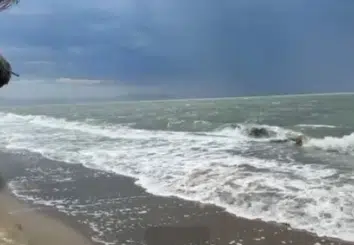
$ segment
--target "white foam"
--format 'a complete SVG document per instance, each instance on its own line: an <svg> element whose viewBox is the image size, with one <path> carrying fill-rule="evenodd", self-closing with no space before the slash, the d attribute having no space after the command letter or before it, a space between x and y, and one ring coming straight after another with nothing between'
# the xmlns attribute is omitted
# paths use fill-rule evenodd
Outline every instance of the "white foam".
<svg viewBox="0 0 354 245"><path fill-rule="evenodd" d="M0 231L0 244L3 245L24 245L24 243L14 240L12 237L11 231L7 232L9 231L4 231L2 228Z"/></svg>
<svg viewBox="0 0 354 245"><path fill-rule="evenodd" d="M354 133L340 137L335 137L329 136L322 138L313 138L308 141L304 146L306 147L315 148L327 151L333 151L351 154L354 154Z"/></svg>
<svg viewBox="0 0 354 245"><path fill-rule="evenodd" d="M308 128L336 128L338 127L333 125L319 124L300 124L296 125L297 127Z"/></svg>
<svg viewBox="0 0 354 245"><path fill-rule="evenodd" d="M339 183L343 179L351 179L343 173L339 178L331 178L338 170L315 163L305 165L291 159L284 161L268 160L232 154L227 150L245 150L253 144L241 129L224 128L217 131L194 134L186 132L153 131L132 129L124 126L107 124L97 125L86 122L75 122L43 116L24 116L0 113L0 142L8 150L26 150L39 153L46 157L70 163L81 163L86 167L109 171L138 178L138 183L154 194L161 195L174 195L186 199L215 204L226 208L230 212L249 218L259 218L269 221L286 222L297 228L312 230L320 235L329 235L354 241L354 219L351 211L354 204L353 186L348 183ZM308 141L307 146L319 146L325 142L336 142L335 147L343 149L352 143L352 136L340 138L329 138ZM290 131L277 127L266 126L276 132L275 137L286 135Z"/></svg>

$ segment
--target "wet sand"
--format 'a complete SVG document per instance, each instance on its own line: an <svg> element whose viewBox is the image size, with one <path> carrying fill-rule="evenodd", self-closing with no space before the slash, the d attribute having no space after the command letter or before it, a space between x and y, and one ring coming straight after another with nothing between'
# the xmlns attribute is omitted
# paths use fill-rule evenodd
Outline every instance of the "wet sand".
<svg viewBox="0 0 354 245"><path fill-rule="evenodd" d="M183 244L248 245L275 245L279 244L316 245L354 244L354 242L347 242L332 238L320 237L305 231L295 230L285 224L268 223L258 220L247 220L228 213L224 209L211 205L206 205L173 197L162 197L149 194L142 188L134 184L135 179L85 168L80 165L72 165L40 158L26 164L26 170L19 170L23 164L18 157L16 161L10 156L0 156L4 160L12 161L12 165L7 165L5 173L13 180L20 176L24 187L18 194L31 196L34 201L25 201L32 207L38 207L37 211L19 212L24 206L11 197L5 192L0 195L0 210L1 220L10 219L11 223L0 222L0 227L5 226L10 228L19 222L22 226L25 241L31 241L31 245L64 244L89 244L85 236L97 244L125 245L132 244L162 245L169 244L179 245ZM64 200L68 201L55 207L53 200ZM51 205L44 205L35 200L52 201ZM59 175L68 181L57 181ZM14 211L12 215L5 214ZM22 180L27 177L26 181Z"/></svg>
<svg viewBox="0 0 354 245"><path fill-rule="evenodd" d="M21 203L16 199L5 189L0 192L0 244L46 245L66 245L70 244L81 245L92 245L91 241L66 224L62 223L60 220L38 213L35 209L32 209L28 206Z"/></svg>

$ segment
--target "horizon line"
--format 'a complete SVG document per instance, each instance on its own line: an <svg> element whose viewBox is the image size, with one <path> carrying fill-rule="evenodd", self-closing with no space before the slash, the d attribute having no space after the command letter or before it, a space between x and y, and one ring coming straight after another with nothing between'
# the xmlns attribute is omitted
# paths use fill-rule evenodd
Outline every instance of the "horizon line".
<svg viewBox="0 0 354 245"><path fill-rule="evenodd" d="M272 98L286 97L317 96L323 96L346 95L354 95L354 91L352 92L334 92L316 93L316 92L289 94L280 94L260 95L238 96L214 97L192 98L183 98L169 99L135 100L118 100L120 99L110 100L110 99L98 101L92 101L73 103L76 105L105 104L118 103L116 102L122 103L151 102L184 101L193 101L214 100L218 100L241 99L246 99L263 98L267 97ZM70 103L48 103L43 104L21 105L13 105L16 106L32 106L53 105L64 105L62 104L70 105ZM1 101L0 103L1 108L4 106L7 107L11 105L1 105ZM3 100L8 100L7 98ZM15 100L17 99L12 99Z"/></svg>

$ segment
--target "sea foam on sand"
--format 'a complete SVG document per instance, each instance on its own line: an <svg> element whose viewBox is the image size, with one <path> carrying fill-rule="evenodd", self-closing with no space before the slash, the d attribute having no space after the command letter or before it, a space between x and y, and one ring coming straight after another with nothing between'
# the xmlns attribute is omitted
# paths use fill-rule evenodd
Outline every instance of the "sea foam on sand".
<svg viewBox="0 0 354 245"><path fill-rule="evenodd" d="M9 232L5 229L0 228L0 244L3 245L23 245L28 244L27 242L25 243L18 241L16 240L19 240L15 238L15 239L10 236Z"/></svg>
<svg viewBox="0 0 354 245"><path fill-rule="evenodd" d="M0 191L0 245L11 245L9 244L18 245L49 245L47 244L56 245L70 244L81 245L89 245L93 243L77 232L73 228L69 227L60 221L50 217L42 215L34 210L25 212L18 212L25 209L29 210L27 207L19 202L6 191Z"/></svg>

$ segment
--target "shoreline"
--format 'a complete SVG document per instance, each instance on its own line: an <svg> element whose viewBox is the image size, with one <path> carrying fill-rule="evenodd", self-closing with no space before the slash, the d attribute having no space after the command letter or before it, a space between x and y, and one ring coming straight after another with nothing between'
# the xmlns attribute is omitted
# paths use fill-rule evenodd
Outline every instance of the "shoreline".
<svg viewBox="0 0 354 245"><path fill-rule="evenodd" d="M207 233L205 241L212 241L206 244L222 245L230 244L243 245L273 245L278 244L321 245L354 245L354 242L348 241L333 237L320 236L310 231L292 228L288 223L267 222L259 219L247 219L228 212L225 209L213 204L205 204L198 202L185 200L178 197L170 196L157 196L146 192L146 197L154 202L162 203L159 199L173 204L175 210L165 210L170 217L181 215L186 219L182 222L176 222L176 224L170 224L155 222L163 216L161 210L152 212L149 219L153 219L155 224L150 226L141 226L144 231L133 232L140 238L149 239L147 233L151 233L155 236L154 245L165 245L156 241L156 237L162 236L170 242L170 237L177 236L173 239L181 239L179 236L185 237L194 230L198 233L198 228L206 230ZM45 215L54 223L59 222L63 229L69 229L77 235L77 230L87 235L83 238L74 238L83 241L90 237L89 227L85 227L78 223L73 224L73 220L53 207L49 207L36 204L26 204L29 215ZM145 190L141 187L135 184L135 179L129 177L116 175L128 185L133 185L137 188ZM95 240L91 237L89 243L74 243L78 245L91 244L104 244L105 241ZM10 196L20 202L25 202L18 198L10 191L6 194L0 193L0 201L4 194ZM116 245L121 244L107 242L106 244ZM192 217L192 213L196 214L196 219ZM204 239L199 234L197 239ZM67 239L73 239L71 234ZM35 243L41 245L45 243ZM60 243L50 243L53 244L62 244ZM152 245L151 242L146 245ZM166 234L170 234L168 238ZM158 229L162 230L159 233ZM191 218L193 220L187 221Z"/></svg>
<svg viewBox="0 0 354 245"><path fill-rule="evenodd" d="M68 244L83 245L94 245L91 241L77 230L68 224L64 223L61 219L57 219L41 211L40 208L25 204L23 201L15 197L11 191L6 188L0 191L0 244L5 245L9 244L24 245L64 245Z"/></svg>
<svg viewBox="0 0 354 245"><path fill-rule="evenodd" d="M140 188L146 193L157 198L169 199L176 200L182 202L193 203L197 208L204 209L216 209L218 213L224 213L227 217L228 215L231 219L235 219L242 223L243 222L251 224L254 224L255 227L262 226L270 226L271 229L279 229L279 231L286 231L293 232L308 236L313 238L319 243L314 245L332 244L330 245L339 244L354 245L354 240L351 241L336 237L328 236L321 236L315 232L310 231L305 229L296 228L292 227L289 223L284 222L272 221L266 221L259 218L246 218L238 215L231 212L227 211L227 208L210 203L205 203L198 201L185 199L176 195L158 195L148 192L146 188L138 184L136 184L137 178L132 177L119 174L115 174L123 178L130 179L137 188ZM276 230L275 233L279 233Z"/></svg>
<svg viewBox="0 0 354 245"><path fill-rule="evenodd" d="M281 245L285 244L294 245L354 245L354 241L347 241L332 237L320 237L308 231L295 229L286 224L271 222L266 222L259 219L248 219L229 213L225 209L212 204L203 204L199 202L185 200L177 197L156 196L149 193L142 187L135 184L136 179L102 171L86 168L79 164L73 165L37 157L33 163L26 158L1 153L0 157L4 163L0 165L0 170L11 182L15 177L26 178L23 184L24 188L20 189L16 186L16 191L32 199L25 199L17 197L9 188L0 192L0 231L3 226L11 230L18 221L23 227L24 238L31 237L32 241L31 245L63 244L84 245L103 244L116 245L127 244L164 245L169 243L159 243L158 239L169 239L174 236L175 245L184 244L183 239L196 237L216 245ZM2 224L1 214L11 220L11 225ZM59 175L72 180L65 182L53 177ZM28 169L40 169L40 172L29 173ZM69 200L69 203L61 203L63 199ZM59 243L59 239L66 239L66 242ZM153 241L149 243L144 243L152 237ZM24 172L20 170L26 165ZM12 215L6 214L13 211ZM44 179L40 176L49 177Z"/></svg>

